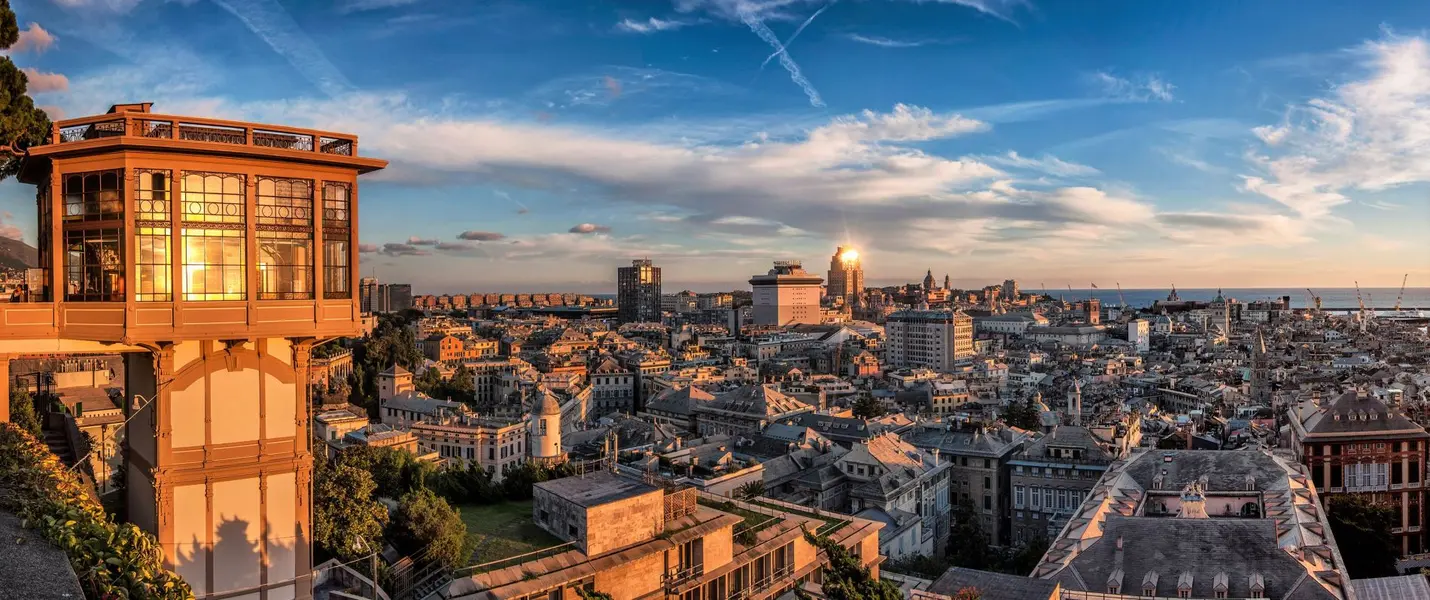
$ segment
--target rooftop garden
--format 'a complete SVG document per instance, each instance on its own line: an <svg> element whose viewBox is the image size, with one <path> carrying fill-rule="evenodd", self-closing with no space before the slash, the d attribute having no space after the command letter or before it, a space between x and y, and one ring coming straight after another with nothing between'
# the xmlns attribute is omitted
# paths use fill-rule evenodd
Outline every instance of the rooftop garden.
<svg viewBox="0 0 1430 600"><path fill-rule="evenodd" d="M186 600L194 597L189 585L176 574L163 567L163 552L155 538L132 524L116 524L84 490L77 475L62 465L57 457L30 433L11 423L0 423L0 507L19 515L24 526L36 530L39 535L65 552L87 598L94 600L116 598L149 598L161 600Z"/></svg>
<svg viewBox="0 0 1430 600"><path fill-rule="evenodd" d="M519 501L509 501L492 504L469 504L457 506L475 548L470 563L475 566L484 565L562 545L561 552L572 549L534 523L532 517L532 500ZM516 563L506 564L496 563L493 568L502 568ZM475 572L492 569L480 569Z"/></svg>

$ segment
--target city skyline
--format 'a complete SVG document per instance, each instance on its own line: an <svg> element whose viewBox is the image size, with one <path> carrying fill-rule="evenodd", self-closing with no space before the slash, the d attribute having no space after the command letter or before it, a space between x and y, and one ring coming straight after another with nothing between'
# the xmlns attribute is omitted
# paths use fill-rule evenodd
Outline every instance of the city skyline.
<svg viewBox="0 0 1430 600"><path fill-rule="evenodd" d="M153 101L161 112L317 126L359 134L366 153L392 160L393 167L364 188L362 273L435 291L490 289L608 289L613 269L645 256L664 266L670 286L729 288L783 258L817 264L838 245L857 247L870 285L916 280L928 268L962 282L1121 282L1124 287L1396 287L1407 272L1412 286L1430 281L1430 242L1414 230L1429 217L1427 155L1417 140L1430 105L1430 9L1415 6L1337 7L1328 3L1222 8L1023 2L732 2L627 3L580 10L554 2L483 4L482 11L427 1L356 1L325 5L229 0L206 3L74 1L17 5L23 34L11 57L30 72L31 92L59 118L97 113L116 100ZM14 182L0 183L0 234L35 243L32 193ZM1159 22L1180 22L1178 30L1145 36ZM511 57L518 42L534 50Z"/></svg>

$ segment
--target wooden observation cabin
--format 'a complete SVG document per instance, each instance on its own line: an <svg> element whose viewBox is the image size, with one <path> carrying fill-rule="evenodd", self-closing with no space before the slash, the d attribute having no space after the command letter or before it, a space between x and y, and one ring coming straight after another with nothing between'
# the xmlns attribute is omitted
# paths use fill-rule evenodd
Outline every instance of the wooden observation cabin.
<svg viewBox="0 0 1430 600"><path fill-rule="evenodd" d="M199 598L303 599L311 597L311 443L308 408L308 359L313 344L362 332L358 285L357 177L385 167L386 161L359 156L356 136L250 123L155 114L145 103L116 105L105 114L56 122L48 144L29 149L18 180L37 186L39 268L33 270L23 302L0 303L0 370L7 370L10 357L120 351L125 357L128 428L125 463L129 520L157 536L171 566L191 584ZM8 386L8 373L0 371L0 386Z"/></svg>

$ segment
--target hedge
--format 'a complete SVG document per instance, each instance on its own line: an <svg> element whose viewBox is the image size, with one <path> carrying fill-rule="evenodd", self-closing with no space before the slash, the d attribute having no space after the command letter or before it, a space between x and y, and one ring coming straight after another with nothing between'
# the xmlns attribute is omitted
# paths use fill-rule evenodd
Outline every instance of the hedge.
<svg viewBox="0 0 1430 600"><path fill-rule="evenodd" d="M23 526L39 531L44 538L65 551L88 600L140 599L183 600L194 598L191 588L183 579L163 566L163 552L155 538L132 524L115 524L84 490L77 476L62 465L57 457L32 435L11 423L0 423L0 486L6 493L0 496L0 506L20 516Z"/></svg>

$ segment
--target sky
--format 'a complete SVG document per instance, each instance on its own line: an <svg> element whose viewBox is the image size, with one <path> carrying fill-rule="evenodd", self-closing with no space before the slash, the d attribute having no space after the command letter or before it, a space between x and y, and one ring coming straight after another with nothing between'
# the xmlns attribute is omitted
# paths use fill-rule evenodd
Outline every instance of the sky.
<svg viewBox="0 0 1430 600"><path fill-rule="evenodd" d="M733 290L777 260L796 259L822 275L837 245L858 247L870 285L920 280L927 269L969 288L1016 278L1027 287L1120 283L1125 288L1298 286L1334 287L1430 284L1430 2L1102 2L1029 0L645 0L635 2L418 0L15 0L23 40L9 54L30 75L33 98L59 119L101 113L114 103L152 101L156 112L268 122L358 134L360 152L392 163L360 182L362 271L427 292L613 291L616 267L647 256L663 268L666 289ZM33 190L9 180L0 185L0 234L35 240Z"/></svg>

